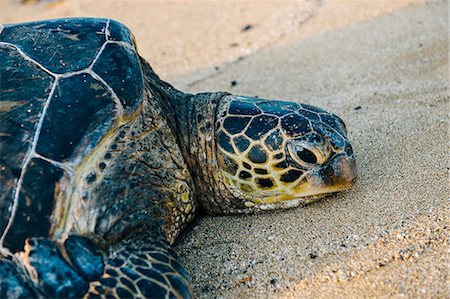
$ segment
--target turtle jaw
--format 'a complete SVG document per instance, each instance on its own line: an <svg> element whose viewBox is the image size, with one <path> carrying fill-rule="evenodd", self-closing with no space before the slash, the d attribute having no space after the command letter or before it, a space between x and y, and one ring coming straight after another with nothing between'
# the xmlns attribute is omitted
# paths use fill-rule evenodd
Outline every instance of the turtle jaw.
<svg viewBox="0 0 450 299"><path fill-rule="evenodd" d="M347 190L353 186L357 178L357 169L355 160L353 156L349 156L345 154L339 154L333 158L321 168L308 172L302 177L297 185L291 188L291 193L287 194L280 194L275 196L267 197L262 199L263 204L258 204L257 208L261 210L266 210L290 208L314 202L338 192Z"/></svg>
<svg viewBox="0 0 450 299"><path fill-rule="evenodd" d="M355 158L348 156L345 154L339 154L332 159L322 167L306 174L305 178L294 188L294 192L298 190L300 197L312 196L337 192L349 189L357 179L357 170Z"/></svg>
<svg viewBox="0 0 450 299"><path fill-rule="evenodd" d="M259 188L255 185L252 192L244 193L240 194L241 201L244 207L235 209L232 211L243 213L251 213L268 210L292 208L297 206L311 203L335 193L349 189L355 182L357 178L357 170L355 158L351 150L350 153L344 152L332 156L330 160L321 165L316 165L314 168L307 171L293 183L286 183L284 188L276 188L269 190ZM231 176L227 173L223 172L224 176L228 178L228 182L233 181ZM235 185L229 185L229 187L234 189ZM277 182L278 186L281 183Z"/></svg>

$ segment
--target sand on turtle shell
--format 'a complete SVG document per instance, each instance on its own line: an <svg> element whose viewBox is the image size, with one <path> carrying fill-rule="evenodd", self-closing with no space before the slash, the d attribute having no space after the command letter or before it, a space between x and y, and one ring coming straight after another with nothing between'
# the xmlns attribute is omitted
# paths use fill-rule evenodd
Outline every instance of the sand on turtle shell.
<svg viewBox="0 0 450 299"><path fill-rule="evenodd" d="M446 1L435 1L409 5L413 1L351 2L318 1L263 3L248 2L216 3L192 2L181 6L174 2L132 1L67 1L50 5L43 3L19 7L16 1L4 1L0 13L0 22L15 22L67 16L96 16L116 18L129 26L136 35L140 53L153 64L158 74L181 89L193 92L212 90L228 90L232 93L305 102L326 108L342 117L348 125L359 168L359 179L354 188L305 207L251 216L199 217L192 228L183 235L175 246L192 277L196 295L201 298L223 298L378 297L449 298L450 292L448 169L448 10Z"/></svg>

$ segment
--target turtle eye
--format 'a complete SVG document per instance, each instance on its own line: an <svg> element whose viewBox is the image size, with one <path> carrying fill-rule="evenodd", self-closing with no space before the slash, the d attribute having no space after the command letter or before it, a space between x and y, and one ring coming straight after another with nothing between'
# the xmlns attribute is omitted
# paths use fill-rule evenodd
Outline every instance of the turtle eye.
<svg viewBox="0 0 450 299"><path fill-rule="evenodd" d="M296 154L297 158L309 164L316 164L318 159L317 158L315 154L311 151L305 148L301 148L296 151Z"/></svg>
<svg viewBox="0 0 450 299"><path fill-rule="evenodd" d="M310 144L306 143L302 143L298 144L292 144L288 147L290 155L295 161L301 165L307 166L311 166L321 164L325 162L326 158L326 152L322 153L322 152L319 148L315 147Z"/></svg>

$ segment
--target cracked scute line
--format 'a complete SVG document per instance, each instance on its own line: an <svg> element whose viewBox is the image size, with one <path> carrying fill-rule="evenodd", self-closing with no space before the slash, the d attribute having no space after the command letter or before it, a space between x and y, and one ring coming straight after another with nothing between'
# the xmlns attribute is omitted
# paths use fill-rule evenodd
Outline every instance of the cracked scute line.
<svg viewBox="0 0 450 299"><path fill-rule="evenodd" d="M51 90L47 98L38 121L35 132L30 149L28 151L25 157L23 165L21 169L20 176L17 182L16 188L14 190L14 194L13 203L10 216L6 227L0 239L0 248L3 248L3 244L5 239L14 220L18 204L19 197L19 193L22 186L24 176L27 168L35 152L37 144L42 127L45 116L58 83L58 78L56 78L52 84Z"/></svg>

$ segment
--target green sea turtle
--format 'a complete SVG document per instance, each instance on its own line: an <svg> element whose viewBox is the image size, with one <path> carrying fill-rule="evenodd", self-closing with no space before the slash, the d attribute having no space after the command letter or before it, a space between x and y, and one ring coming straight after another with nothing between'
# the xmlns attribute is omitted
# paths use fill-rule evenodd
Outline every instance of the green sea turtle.
<svg viewBox="0 0 450 299"><path fill-rule="evenodd" d="M192 297L192 289L189 278L170 246L200 208L211 214L252 213L269 209L291 207L349 187L356 178L355 160L344 123L335 115L310 105L232 95L225 92L186 94L160 80L148 63L137 54L134 38L128 29L118 22L107 19L78 18L53 20L0 26L0 280L0 297Z"/></svg>

